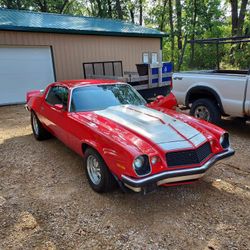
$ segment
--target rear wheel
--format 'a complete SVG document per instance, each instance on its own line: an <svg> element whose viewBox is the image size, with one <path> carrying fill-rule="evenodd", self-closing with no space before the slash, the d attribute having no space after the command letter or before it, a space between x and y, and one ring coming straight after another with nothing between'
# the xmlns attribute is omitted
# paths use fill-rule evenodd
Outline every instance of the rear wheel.
<svg viewBox="0 0 250 250"><path fill-rule="evenodd" d="M85 153L84 156L84 162L86 174L89 183L93 190L99 193L102 193L110 191L114 189L117 183L116 182L113 176L110 172L106 164L98 152L91 148L88 148Z"/></svg>
<svg viewBox="0 0 250 250"><path fill-rule="evenodd" d="M205 120L212 123L217 124L219 123L221 119L221 114L218 105L213 101L209 99L204 98L194 101L193 103L190 110L190 114L196 118L200 119Z"/></svg>
<svg viewBox="0 0 250 250"><path fill-rule="evenodd" d="M37 116L33 110L31 113L31 124L33 132L34 137L38 140L43 140L47 139L51 137L51 135L43 126L39 120Z"/></svg>

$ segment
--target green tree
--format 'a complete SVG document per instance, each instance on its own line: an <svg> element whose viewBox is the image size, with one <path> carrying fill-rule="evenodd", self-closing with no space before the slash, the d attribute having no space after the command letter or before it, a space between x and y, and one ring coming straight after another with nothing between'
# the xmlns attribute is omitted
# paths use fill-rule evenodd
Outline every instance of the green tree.
<svg viewBox="0 0 250 250"><path fill-rule="evenodd" d="M228 0L224 1L216 0L125 0L35 0L0 0L0 7L15 9L23 9L43 12L62 13L77 15L83 15L107 18L119 19L146 26L156 28L169 34L168 38L164 39L163 46L163 60L171 60L174 64L176 70L194 68L201 69L212 68L216 66L216 46L212 45L204 46L184 43L188 40L221 37L226 37L238 35L250 35L250 0ZM233 62L237 68L247 68L250 64L250 45L245 43L237 45L219 45L220 51L219 55L223 66L230 67L229 64ZM183 55L183 48L186 48L186 53ZM232 11L229 17L228 10Z"/></svg>

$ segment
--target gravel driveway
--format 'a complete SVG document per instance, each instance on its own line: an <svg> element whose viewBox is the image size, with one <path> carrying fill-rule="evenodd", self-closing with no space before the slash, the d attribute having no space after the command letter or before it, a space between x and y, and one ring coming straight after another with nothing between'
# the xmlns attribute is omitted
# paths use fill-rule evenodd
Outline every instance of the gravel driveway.
<svg viewBox="0 0 250 250"><path fill-rule="evenodd" d="M250 249L250 124L244 125L235 121L224 121L222 126L230 132L232 145L236 152L235 156L216 165L201 181L191 185L158 189L158 191L144 196L132 193L124 194L119 190L102 195L93 192L89 186L82 167L82 159L56 139L39 142L34 139L31 131L29 114L22 106L0 107L0 249L171 249Z"/></svg>

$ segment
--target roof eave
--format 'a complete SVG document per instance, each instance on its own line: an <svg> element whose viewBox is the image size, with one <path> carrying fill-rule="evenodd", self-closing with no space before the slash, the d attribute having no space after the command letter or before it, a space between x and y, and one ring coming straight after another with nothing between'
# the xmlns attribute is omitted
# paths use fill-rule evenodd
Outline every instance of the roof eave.
<svg viewBox="0 0 250 250"><path fill-rule="evenodd" d="M101 31L90 31L92 30L87 31L83 30L65 29L45 28L30 27L18 26L13 26L7 25L9 26L0 25L0 30L15 31L33 32L50 33L70 34L89 35L94 35L111 36L115 36L134 37L140 37L157 38L161 38L170 36L166 33L157 34L151 33L143 33L123 32Z"/></svg>

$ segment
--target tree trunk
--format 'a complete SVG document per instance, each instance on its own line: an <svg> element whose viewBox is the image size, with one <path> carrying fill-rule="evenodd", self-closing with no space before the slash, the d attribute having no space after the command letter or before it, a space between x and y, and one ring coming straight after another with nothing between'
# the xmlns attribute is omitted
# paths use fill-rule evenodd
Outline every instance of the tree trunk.
<svg viewBox="0 0 250 250"><path fill-rule="evenodd" d="M46 0L38 0L37 3L37 4L39 7L41 12L49 12Z"/></svg>
<svg viewBox="0 0 250 250"><path fill-rule="evenodd" d="M6 0L6 2L4 2L6 6L8 9L12 9L13 7L13 1L11 0Z"/></svg>
<svg viewBox="0 0 250 250"><path fill-rule="evenodd" d="M178 45L178 49L181 50L182 50L182 9L180 0L176 0L176 7L177 23L177 33Z"/></svg>
<svg viewBox="0 0 250 250"><path fill-rule="evenodd" d="M59 8L59 13L62 14L64 12L65 8L67 5L69 1L70 0L64 0L64 1L60 9Z"/></svg>
<svg viewBox="0 0 250 250"><path fill-rule="evenodd" d="M95 11L94 12L95 6L95 4L93 0L88 1L90 2L90 10L88 7L88 11L89 15L94 15Z"/></svg>
<svg viewBox="0 0 250 250"><path fill-rule="evenodd" d="M242 0L241 3L240 12L238 16L238 0L231 0L231 6L232 24L232 36L239 36L243 35L243 27L245 18L247 3L248 5L248 0ZM240 49L240 44L236 47L232 46L230 51L231 57L230 61L232 65L235 61L234 53L238 50Z"/></svg>
<svg viewBox="0 0 250 250"><path fill-rule="evenodd" d="M160 31L163 31L165 27L165 23L166 11L167 1L169 0L164 0L163 3L162 13L161 11L162 15L161 13L161 19L159 27Z"/></svg>
<svg viewBox="0 0 250 250"><path fill-rule="evenodd" d="M182 11L181 2L180 0L176 0L176 9L177 25L177 37L178 53L178 61L177 70L179 70L180 66L180 60L182 53Z"/></svg>
<svg viewBox="0 0 250 250"><path fill-rule="evenodd" d="M112 18L112 9L111 0L108 0L108 14L109 18Z"/></svg>
<svg viewBox="0 0 250 250"><path fill-rule="evenodd" d="M173 18L173 11L172 2L173 1L169 0L169 15L170 31L171 47L171 61L174 62L174 33Z"/></svg>
<svg viewBox="0 0 250 250"><path fill-rule="evenodd" d="M17 7L20 11L21 7L21 1L19 0L17 0Z"/></svg>
<svg viewBox="0 0 250 250"><path fill-rule="evenodd" d="M142 0L140 0L139 3L139 24L142 25L143 19L143 4Z"/></svg>
<svg viewBox="0 0 250 250"><path fill-rule="evenodd" d="M185 35L184 40L184 45L182 51L181 49L181 53L178 61L177 70L177 72L181 70L181 67L183 62L183 58L184 56L187 43L187 35Z"/></svg>
<svg viewBox="0 0 250 250"><path fill-rule="evenodd" d="M238 26L237 29L237 35L241 36L243 33L243 26L246 12L246 8L248 3L248 0L242 0L241 5L240 12L239 14L237 26Z"/></svg>
<svg viewBox="0 0 250 250"><path fill-rule="evenodd" d="M120 0L116 0L116 9L118 16L118 18L122 20L123 18L123 14L121 6Z"/></svg>
<svg viewBox="0 0 250 250"><path fill-rule="evenodd" d="M97 0L98 13L98 17L103 17L103 11L102 7L101 0Z"/></svg>
<svg viewBox="0 0 250 250"><path fill-rule="evenodd" d="M133 23L135 23L134 16L134 8L131 7L129 11L130 11L131 21Z"/></svg>
<svg viewBox="0 0 250 250"><path fill-rule="evenodd" d="M194 0L193 5L193 9L194 9L193 13L192 28L191 40L194 40L195 38L195 30L196 26L197 12L197 2L198 1ZM192 43L191 44L191 52L190 61L190 65L192 68L194 61L194 51L195 53L194 46L196 44Z"/></svg>
<svg viewBox="0 0 250 250"><path fill-rule="evenodd" d="M238 20L238 0L231 0L231 11L232 29L231 33L232 31L232 36L235 36L237 34Z"/></svg>

